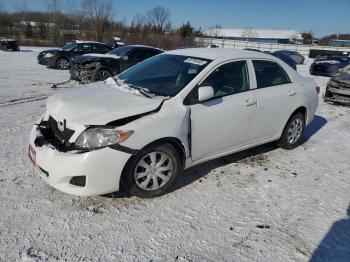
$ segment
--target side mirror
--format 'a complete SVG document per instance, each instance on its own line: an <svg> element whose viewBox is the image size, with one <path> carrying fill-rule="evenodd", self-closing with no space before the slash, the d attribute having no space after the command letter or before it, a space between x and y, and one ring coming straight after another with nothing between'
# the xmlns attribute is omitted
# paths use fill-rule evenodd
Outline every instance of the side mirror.
<svg viewBox="0 0 350 262"><path fill-rule="evenodd" d="M127 56L123 56L122 60L123 59L125 61L129 60L129 57Z"/></svg>
<svg viewBox="0 0 350 262"><path fill-rule="evenodd" d="M214 97L214 91L213 87L209 86L202 86L204 87L199 87L198 92L198 98L199 102L202 102L210 99Z"/></svg>

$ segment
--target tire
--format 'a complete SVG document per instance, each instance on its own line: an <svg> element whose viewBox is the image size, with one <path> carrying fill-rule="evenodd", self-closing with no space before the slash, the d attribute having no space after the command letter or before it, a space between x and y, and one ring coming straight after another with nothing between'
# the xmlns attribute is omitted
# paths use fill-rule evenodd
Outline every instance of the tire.
<svg viewBox="0 0 350 262"><path fill-rule="evenodd" d="M169 192L172 187L173 186L182 170L181 159L179 154L175 148L170 144L161 145L150 147L140 151L136 156L131 158L127 164L122 175L121 184L126 191L132 195L142 198L151 198L163 195ZM160 161L164 161L163 163L159 165Z"/></svg>
<svg viewBox="0 0 350 262"><path fill-rule="evenodd" d="M102 81L112 76L109 70L105 69L100 69L95 71L92 77L92 79L94 82L98 81Z"/></svg>
<svg viewBox="0 0 350 262"><path fill-rule="evenodd" d="M56 67L61 70L67 70L69 68L70 64L69 60L65 58L58 58L56 62Z"/></svg>
<svg viewBox="0 0 350 262"><path fill-rule="evenodd" d="M289 150L293 149L300 145L303 135L305 127L305 117L303 113L298 112L291 117L286 125L278 144L279 147L284 149Z"/></svg>

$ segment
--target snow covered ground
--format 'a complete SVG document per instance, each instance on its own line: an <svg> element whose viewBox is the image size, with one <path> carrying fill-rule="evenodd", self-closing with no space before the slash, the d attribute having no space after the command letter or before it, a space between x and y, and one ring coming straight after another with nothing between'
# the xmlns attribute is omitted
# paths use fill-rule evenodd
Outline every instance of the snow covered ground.
<svg viewBox="0 0 350 262"><path fill-rule="evenodd" d="M316 118L307 129L304 144L293 151L285 151L270 145L263 146L195 167L185 173L172 193L156 199L146 199L130 198L121 193L106 197L78 198L61 193L51 188L32 172L27 161L27 149L28 137L32 124L44 110L46 97L63 89L53 90L50 83L63 81L68 78L68 72L45 68L36 63L38 48L23 47L23 52L17 53L0 52L0 261L39 261L43 260L90 261L291 261L308 261L321 242L333 244L331 257L336 261L346 252L350 253L350 219L346 213L350 200L350 108L327 104L321 101ZM311 59L297 68L300 72L307 76ZM328 80L326 77L314 77L323 91ZM342 247L337 249L334 243Z"/></svg>

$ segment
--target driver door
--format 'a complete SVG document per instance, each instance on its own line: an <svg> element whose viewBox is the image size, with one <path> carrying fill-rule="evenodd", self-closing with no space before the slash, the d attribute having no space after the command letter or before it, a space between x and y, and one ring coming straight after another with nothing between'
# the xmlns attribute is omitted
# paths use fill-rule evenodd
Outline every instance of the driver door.
<svg viewBox="0 0 350 262"><path fill-rule="evenodd" d="M248 62L244 60L231 62L221 65L214 69L198 87L209 86L214 88L214 97L207 101L201 102L195 102L191 106L191 135L192 161L195 161L217 155L223 154L236 148L249 144L253 135L252 130L257 108L257 101L251 86ZM192 94L198 98L198 88Z"/></svg>

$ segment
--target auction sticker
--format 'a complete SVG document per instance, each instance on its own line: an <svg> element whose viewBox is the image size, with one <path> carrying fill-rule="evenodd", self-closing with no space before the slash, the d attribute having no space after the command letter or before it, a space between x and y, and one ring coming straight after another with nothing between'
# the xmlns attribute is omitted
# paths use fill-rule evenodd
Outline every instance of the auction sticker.
<svg viewBox="0 0 350 262"><path fill-rule="evenodd" d="M202 66L208 63L206 62L208 61L193 58L189 58L187 59L183 62L188 63L199 65Z"/></svg>

